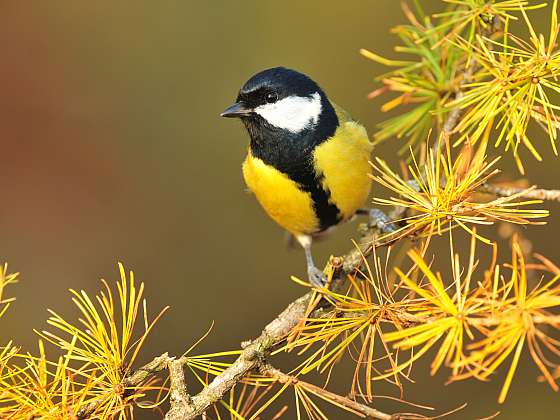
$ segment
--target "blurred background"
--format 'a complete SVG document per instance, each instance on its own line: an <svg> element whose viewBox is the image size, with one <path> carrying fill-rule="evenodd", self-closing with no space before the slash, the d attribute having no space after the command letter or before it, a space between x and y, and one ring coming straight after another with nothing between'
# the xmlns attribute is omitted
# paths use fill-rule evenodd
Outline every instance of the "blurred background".
<svg viewBox="0 0 560 420"><path fill-rule="evenodd" d="M48 306L65 315L74 315L67 288L84 289L93 294L100 288L99 278L116 281L118 260L145 282L150 314L169 304L171 308L145 346L143 356L146 360L165 351L180 355L215 322L214 330L198 349L203 353L238 348L240 342L255 336L286 304L305 291L288 278L306 273L302 251L286 249L282 231L267 218L245 188L239 168L249 142L240 122L218 118L219 113L234 100L241 84L256 71L278 65L296 68L314 77L333 99L366 125L371 133L384 116L378 111L380 102L368 102L365 95L374 88L373 77L385 70L357 54L361 46L391 57L397 39L389 33L390 27L405 21L397 1L387 0L363 2L285 1L281 2L181 1L156 2L138 1L114 2L3 2L0 8L0 44L3 58L0 68L0 190L3 196L0 211L0 258L22 274L20 283L7 291L18 299L2 320L1 343L11 338L30 351L37 347L33 328L44 329ZM406 386L407 400L435 406L439 412L469 403L455 418L487 417L500 409L506 419L550 418L550 409L558 406L558 395L536 380L537 372L529 362L522 365L504 407L498 407L496 401L503 377L496 377L488 384L469 382L445 386L445 374L430 379L425 362L415 366L416 383ZM558 263L559 207L552 205L549 226L532 228L527 233L537 250ZM527 164L529 181L543 187L558 187L559 161L551 153L544 134L537 133L546 162ZM318 262L349 249L357 227L355 221L315 248ZM378 147L375 152L393 162L402 143L396 140ZM346 393L347 373L342 366L334 378L334 388ZM506 176L517 177L510 155L500 162ZM541 31L546 27L548 12L537 13ZM388 401L378 400L379 409L395 408ZM442 2L427 0L422 3L437 9ZM380 387L379 393L397 395L394 389ZM141 413L140 418L152 418L153 414ZM347 418L339 412L332 418Z"/></svg>

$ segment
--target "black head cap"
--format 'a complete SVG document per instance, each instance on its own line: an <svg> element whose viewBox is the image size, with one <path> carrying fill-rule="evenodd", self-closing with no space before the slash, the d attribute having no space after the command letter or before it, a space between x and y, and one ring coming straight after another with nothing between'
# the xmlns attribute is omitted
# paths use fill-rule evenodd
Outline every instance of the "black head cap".
<svg viewBox="0 0 560 420"><path fill-rule="evenodd" d="M335 110L323 91L314 81L304 74L284 67L275 67L260 72L251 77L240 89L236 103L225 110L221 115L225 117L241 118L251 137L251 148L253 155L283 171L293 173L293 167L307 165L314 147L331 137L338 127L338 120Z"/></svg>
<svg viewBox="0 0 560 420"><path fill-rule="evenodd" d="M255 107L263 104L268 101L279 100L289 96L293 96L308 97L317 92L324 96L324 94L320 87L311 79L306 75L291 69L280 67L274 67L260 72L251 77L243 86L240 90L237 100L245 102L248 106Z"/></svg>

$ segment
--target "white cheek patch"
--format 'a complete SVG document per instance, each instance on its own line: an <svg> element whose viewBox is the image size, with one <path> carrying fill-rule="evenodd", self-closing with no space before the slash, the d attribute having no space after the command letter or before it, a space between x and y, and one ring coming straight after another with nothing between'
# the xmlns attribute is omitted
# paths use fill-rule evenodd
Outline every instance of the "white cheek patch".
<svg viewBox="0 0 560 420"><path fill-rule="evenodd" d="M322 111L321 98L320 93L316 92L309 97L291 96L282 99L274 103L265 104L255 108L254 111L265 119L274 126L283 129L296 133L316 124Z"/></svg>

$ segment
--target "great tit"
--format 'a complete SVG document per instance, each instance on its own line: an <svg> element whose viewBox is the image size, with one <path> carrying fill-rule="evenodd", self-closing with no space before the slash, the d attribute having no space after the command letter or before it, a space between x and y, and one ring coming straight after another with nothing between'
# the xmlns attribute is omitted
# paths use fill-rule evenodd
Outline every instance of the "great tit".
<svg viewBox="0 0 560 420"><path fill-rule="evenodd" d="M295 237L305 251L309 282L316 286L324 286L326 278L323 272L314 265L311 250L312 239L353 216L367 201L371 186L369 161L373 146L364 127L352 119L350 115L330 101L318 84L302 73L282 67L275 67L255 74L241 87L236 102L222 113L222 117L240 118L249 133L250 144L247 156L242 167L245 182L270 217Z"/></svg>

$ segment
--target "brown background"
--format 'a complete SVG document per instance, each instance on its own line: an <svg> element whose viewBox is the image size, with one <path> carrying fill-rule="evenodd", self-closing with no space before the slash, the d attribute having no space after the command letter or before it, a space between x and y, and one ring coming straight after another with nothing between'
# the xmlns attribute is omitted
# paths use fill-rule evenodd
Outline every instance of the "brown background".
<svg viewBox="0 0 560 420"><path fill-rule="evenodd" d="M263 325L303 290L289 280L289 274L304 275L303 253L285 249L282 232L268 219L244 189L240 168L248 140L239 123L217 117L234 99L238 88L250 75L263 68L280 65L296 68L314 77L332 97L366 125L371 133L382 117L378 102L368 102L365 97L381 68L357 54L361 46L389 55L396 38L388 34L390 27L404 21L397 1L329 2L293 0L280 2L185 1L5 2L0 7L0 128L1 156L0 257L21 273L21 283L10 290L18 300L2 321L0 341L13 338L26 349L34 349L36 339L31 328L44 328L48 307L72 316L68 287L96 292L100 277L117 280L116 261L122 261L145 282L151 313L165 305L172 306L144 349L145 359L165 351L179 355L215 321L214 331L199 348L202 353L237 348L240 341L255 336ZM455 417L464 419L490 415L501 408L506 419L547 418L558 409L558 396L535 380L537 373L528 362L522 366L505 405L498 408L496 401L503 374L486 385L473 382L444 386L445 374L428 379L424 363L415 368L417 383L408 385L406 399L436 406L441 411L469 402L468 408ZM544 165L528 160L530 181L546 187L558 187L558 159L551 155L545 136L537 132L537 141L546 158ZM550 226L529 231L537 249L557 262L560 225L557 221L559 206L551 206ZM316 259L348 250L355 231L355 222L316 247ZM385 143L375 152L393 162L400 142ZM506 174L517 176L508 155L501 164ZM344 383L346 376L342 367L334 379ZM540 28L545 28L546 14L539 13ZM393 409L393 405L380 400L380 408ZM395 390L380 386L379 393L387 394ZM440 6L440 2L429 0L428 6Z"/></svg>

